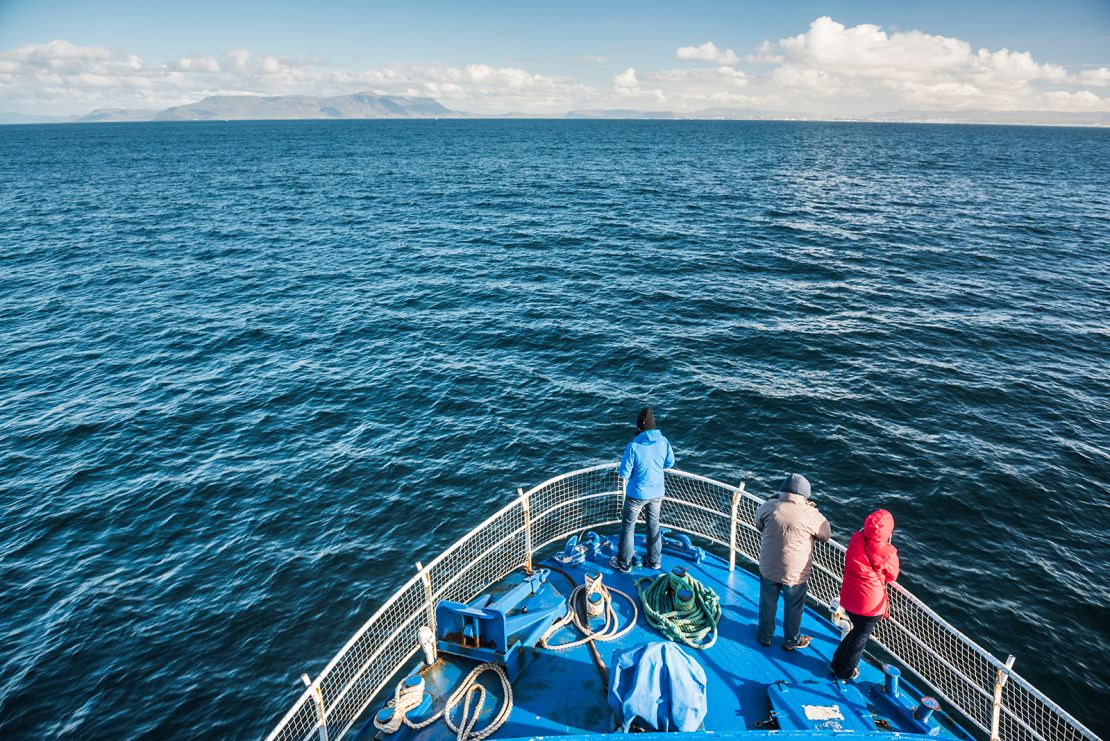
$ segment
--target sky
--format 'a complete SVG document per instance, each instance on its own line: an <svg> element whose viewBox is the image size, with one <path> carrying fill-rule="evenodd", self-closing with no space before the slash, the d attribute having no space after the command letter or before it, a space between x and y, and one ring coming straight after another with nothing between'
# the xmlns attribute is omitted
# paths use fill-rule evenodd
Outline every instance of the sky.
<svg viewBox="0 0 1110 741"><path fill-rule="evenodd" d="M361 91L431 97L452 109L483 114L558 114L572 109L622 108L690 113L717 108L835 116L865 115L900 110L953 110L1110 112L1110 0L877 2L749 2L733 1L547 2L360 2L267 0L166 2L159 0L0 0L0 111L39 115L71 115L107 107L161 109L218 94L339 95Z"/></svg>

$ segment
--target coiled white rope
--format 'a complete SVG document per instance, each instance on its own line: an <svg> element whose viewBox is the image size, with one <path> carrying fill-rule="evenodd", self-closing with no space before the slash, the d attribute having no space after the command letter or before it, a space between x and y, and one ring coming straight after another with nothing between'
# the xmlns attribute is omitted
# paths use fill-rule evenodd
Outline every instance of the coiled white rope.
<svg viewBox="0 0 1110 741"><path fill-rule="evenodd" d="M476 666L449 696L443 710L419 722L412 722L406 715L422 703L425 686L423 678L419 676L410 677L401 681L395 689L394 698L386 704L394 712L384 721L376 714L374 721L375 727L386 733L394 733L403 724L414 730L419 730L432 724L442 717L450 729L456 732L456 741L481 741L498 730L507 720L513 708L513 693L507 674L502 666L488 662ZM500 679L504 694L504 700L498 713L481 732L473 730L484 708L488 691L476 680L484 671L493 671ZM453 721L452 714L459 702L463 703L458 725Z"/></svg>
<svg viewBox="0 0 1110 741"><path fill-rule="evenodd" d="M407 718L407 713L422 704L425 686L424 677L417 675L403 679L395 688L394 697L387 703L387 707L392 709L392 713L383 720L381 710L374 718L374 724L376 728L387 733L393 733L399 729L403 723L411 724Z"/></svg>
<svg viewBox="0 0 1110 741"><path fill-rule="evenodd" d="M565 650L582 645L590 641L611 641L622 637L634 628L638 618L638 609L635 600L628 595L614 588L609 588L602 583L601 575L592 576L587 573L585 577L585 584L576 587L568 599L568 612L564 617L554 623L543 635L538 643L540 647L555 651ZM633 612L632 619L624 628L620 628L617 614L613 606L613 594L619 595L631 605ZM572 623L584 637L567 643L559 644L550 644L549 639L562 628ZM584 597L587 615L596 617L604 613L605 619L603 626L596 631L592 630L587 621L583 623L576 605L580 597ZM600 595L600 599L591 599L592 595Z"/></svg>

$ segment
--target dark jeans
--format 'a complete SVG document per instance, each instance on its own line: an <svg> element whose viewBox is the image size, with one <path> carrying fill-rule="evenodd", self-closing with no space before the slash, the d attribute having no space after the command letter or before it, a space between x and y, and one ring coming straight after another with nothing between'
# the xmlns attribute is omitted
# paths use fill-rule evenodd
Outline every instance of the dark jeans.
<svg viewBox="0 0 1110 741"><path fill-rule="evenodd" d="M649 566L657 566L661 563L660 508L664 497L642 500L625 497L622 510L622 527L619 544L618 557L618 564L623 570L632 567L634 547L634 528L641 511L644 510L647 527L647 553L644 563Z"/></svg>
<svg viewBox="0 0 1110 741"><path fill-rule="evenodd" d="M769 580L761 576L758 621L758 638L761 643L770 644L773 636L779 596L781 591L784 605L783 623L784 641L786 645L795 646L800 638L800 628L808 585L806 582L791 586Z"/></svg>
<svg viewBox="0 0 1110 741"><path fill-rule="evenodd" d="M831 669L838 679L850 680L864 652L866 644L875 627L882 619L882 615L872 616L863 616L848 612L853 628L842 640L835 652L830 665Z"/></svg>

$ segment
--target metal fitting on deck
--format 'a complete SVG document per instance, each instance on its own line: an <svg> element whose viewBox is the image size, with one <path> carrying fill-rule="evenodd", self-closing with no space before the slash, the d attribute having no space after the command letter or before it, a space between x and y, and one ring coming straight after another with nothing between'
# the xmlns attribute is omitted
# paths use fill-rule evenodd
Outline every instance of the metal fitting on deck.
<svg viewBox="0 0 1110 741"><path fill-rule="evenodd" d="M885 677L884 682L885 693L890 696L896 698L899 696L900 688L900 669L886 663L883 667Z"/></svg>
<svg viewBox="0 0 1110 741"><path fill-rule="evenodd" d="M915 710L913 714L914 718L923 723L928 722L934 712L939 709L939 703L935 698L928 696L921 697L921 702Z"/></svg>
<svg viewBox="0 0 1110 741"><path fill-rule="evenodd" d="M679 589L676 595L676 607L682 610L688 610L693 608L694 602L694 595L691 590L685 588Z"/></svg>

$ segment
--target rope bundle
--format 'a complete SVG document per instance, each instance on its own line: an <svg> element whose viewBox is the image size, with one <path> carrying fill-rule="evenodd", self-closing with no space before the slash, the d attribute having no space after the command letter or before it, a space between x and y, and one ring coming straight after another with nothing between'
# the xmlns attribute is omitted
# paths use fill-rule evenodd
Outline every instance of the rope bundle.
<svg viewBox="0 0 1110 741"><path fill-rule="evenodd" d="M555 651L565 650L585 644L590 641L612 641L624 636L635 626L638 616L637 602L624 592L606 587L602 582L600 574L592 574L586 573L585 584L576 587L568 599L568 611L565 616L552 624L538 642L538 646ZM614 594L619 595L631 605L633 610L633 617L624 628L620 628L617 614L612 604ZM572 623L584 637L567 643L550 645L549 639L563 627ZM584 599L587 616L605 616L605 621L602 627L596 631L591 630L587 620L583 621L576 607L580 599Z"/></svg>
<svg viewBox="0 0 1110 741"><path fill-rule="evenodd" d="M719 597L713 590L703 585L683 570L680 575L673 572L663 574L653 579L643 577L637 580L636 585L648 623L666 637L696 649L707 649L717 641L717 627L721 614Z"/></svg>
<svg viewBox="0 0 1110 741"><path fill-rule="evenodd" d="M491 735L506 722L513 707L512 688L504 668L499 665L487 662L476 666L449 696L443 710L419 722L410 721L406 714L422 704L425 685L422 677L417 676L404 679L395 688L394 698L387 703L387 707L393 710L388 716L382 710L375 717L374 726L385 733L394 733L403 724L414 730L422 729L443 718L450 729L455 732L457 741L480 741ZM493 671L500 679L505 699L498 713L482 731L473 731L485 705L487 690L476 680L484 671ZM457 726L452 717L452 712L462 701L462 710Z"/></svg>

